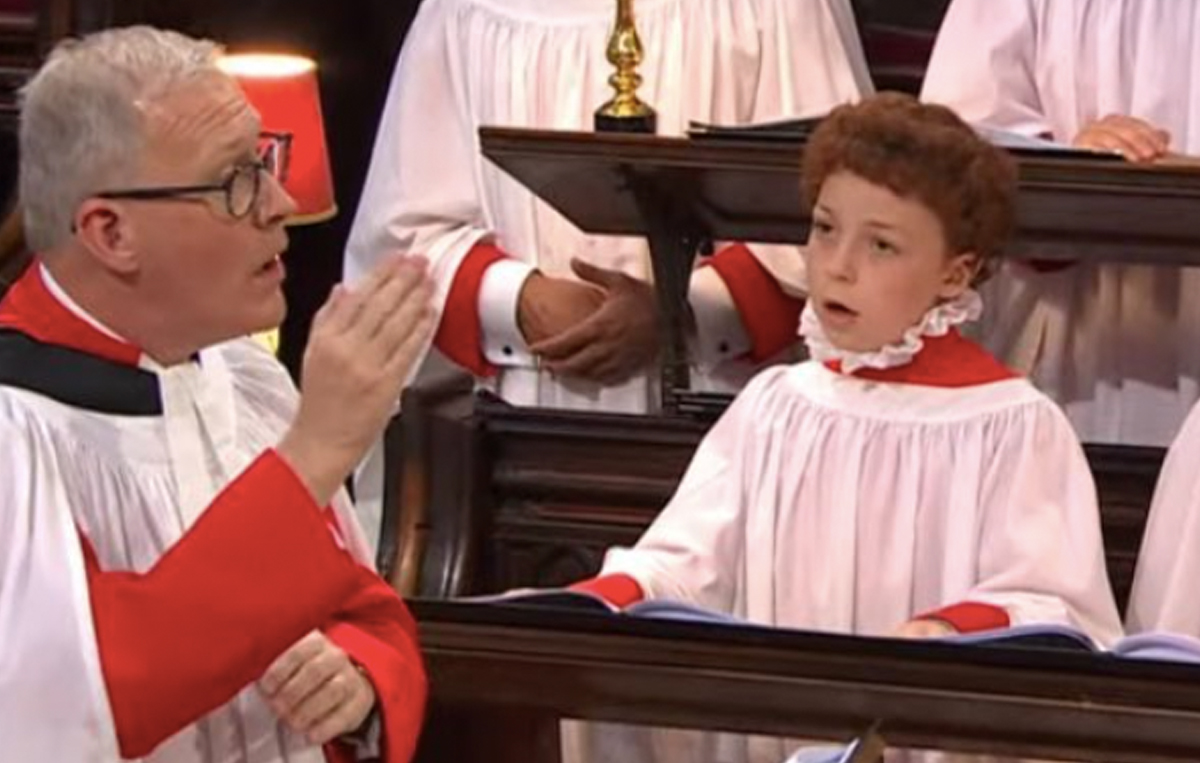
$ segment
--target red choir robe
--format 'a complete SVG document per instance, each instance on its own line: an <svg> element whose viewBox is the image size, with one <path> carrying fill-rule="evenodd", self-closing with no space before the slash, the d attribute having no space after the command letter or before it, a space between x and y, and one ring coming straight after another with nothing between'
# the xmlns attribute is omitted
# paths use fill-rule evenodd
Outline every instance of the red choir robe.
<svg viewBox="0 0 1200 763"><path fill-rule="evenodd" d="M213 760L354 761L360 748L342 740L317 749L276 721L254 684L279 655L310 631L318 628L364 669L378 696L383 761L401 763L411 758L422 721L427 688L413 621L401 600L368 566L369 557L345 495L319 508L293 471L272 449L290 422L298 398L285 373L270 355L248 339L206 349L192 362L164 369L91 319L35 264L0 303L0 436L7 452L0 464L0 731L7 759L111 762L124 758L185 763Z"/></svg>

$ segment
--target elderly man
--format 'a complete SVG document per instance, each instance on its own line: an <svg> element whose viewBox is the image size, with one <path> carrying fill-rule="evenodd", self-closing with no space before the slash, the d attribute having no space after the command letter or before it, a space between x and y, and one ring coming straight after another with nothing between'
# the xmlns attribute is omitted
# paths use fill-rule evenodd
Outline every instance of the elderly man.
<svg viewBox="0 0 1200 763"><path fill-rule="evenodd" d="M144 27L103 32L59 47L24 91L20 191L36 260L0 306L0 591L0 734L6 759L36 761L349 761L367 755L398 763L411 757L422 715L426 686L412 622L399 598L366 566L365 545L340 486L378 432L433 326L423 262L385 261L353 291L338 288L316 319L298 397L279 364L245 335L278 324L284 313L279 255L288 243L282 223L295 207L272 173L257 117L234 83L215 67L216 46Z"/></svg>

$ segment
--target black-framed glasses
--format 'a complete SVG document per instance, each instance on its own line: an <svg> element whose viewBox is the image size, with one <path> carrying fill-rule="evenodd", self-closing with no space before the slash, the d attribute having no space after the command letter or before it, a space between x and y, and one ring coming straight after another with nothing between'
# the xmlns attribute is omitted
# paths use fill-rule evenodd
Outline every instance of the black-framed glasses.
<svg viewBox="0 0 1200 763"><path fill-rule="evenodd" d="M286 181L292 138L291 133L269 132L260 132L255 160L236 165L222 183L117 189L102 191L94 194L96 198L143 200L163 200L218 192L223 193L227 211L231 217L238 219L246 217L256 206L260 197L263 173L269 174L281 184Z"/></svg>

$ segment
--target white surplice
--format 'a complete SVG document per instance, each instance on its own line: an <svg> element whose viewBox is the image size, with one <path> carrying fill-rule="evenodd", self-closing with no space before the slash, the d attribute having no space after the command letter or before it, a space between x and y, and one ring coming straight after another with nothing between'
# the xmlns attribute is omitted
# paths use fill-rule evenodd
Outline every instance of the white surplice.
<svg viewBox="0 0 1200 763"><path fill-rule="evenodd" d="M436 284L435 303L441 310L460 264L477 243L492 241L514 260L487 270L479 301L484 355L500 372L483 383L513 404L635 413L656 409L659 395L657 373L639 374L624 384L605 386L540 371L516 325L516 299L530 266L557 277L571 277L570 262L575 257L649 281L652 271L644 239L587 235L480 154L478 131L481 125L592 131L594 111L612 96L606 50L615 14L616 0L424 0L399 57L377 133L371 164L345 253L345 276L355 282L386 254L409 251L429 258ZM657 110L659 134L683 135L690 121L730 124L818 115L872 90L849 0L637 0L634 11L645 54L640 95ZM755 369L736 358L750 348L728 290L712 269L704 268L692 278L690 301L699 331L693 346L693 389L733 392ZM383 452L377 445L356 477L357 508L373 541L382 516ZM754 250L764 268L784 284L800 280L801 260L794 247L760 246Z"/></svg>
<svg viewBox="0 0 1200 763"><path fill-rule="evenodd" d="M1200 598L1197 594L1197 583L1200 579L1200 470L1196 467L1200 456L1200 405L1191 412L1169 451L1158 480L1141 547L1126 617L1127 628L1131 634L1152 631L1165 631L1200 636Z"/></svg>
<svg viewBox="0 0 1200 763"><path fill-rule="evenodd" d="M958 387L870 380L839 372L816 360L765 370L745 389L701 443L675 495L634 548L610 550L601 573L633 576L648 598L671 599L725 612L765 625L873 636L886 635L913 617L966 601L1002 608L1011 624L1056 623L1078 627L1104 646L1121 637L1121 626L1107 577L1094 483L1079 442L1061 411L1023 378L1006 378ZM693 758L731 763L782 761L791 750L784 740L692 734L688 743L705 752ZM628 731L624 759L671 761L659 741ZM659 746L658 754L635 758L639 743ZM895 367L894 358L880 357L876 367ZM945 760L939 754L925 753L919 760ZM942 367L958 368L957 355Z"/></svg>
<svg viewBox="0 0 1200 763"><path fill-rule="evenodd" d="M196 361L164 369L143 355L142 368L158 376L163 416L110 415L77 409L29 391L0 385L0 438L6 452L0 462L3 510L0 514L0 574L6 599L0 599L0 759L111 763L120 759L93 629L87 583L77 527L89 537L102 569L146 572L185 534L221 490L266 449L275 447L290 424L299 398L284 368L257 342L244 338L202 351ZM325 763L323 751L284 727L252 685L226 705L168 740L143 761L152 763ZM360 563L370 566L370 554L344 493L334 501L343 541ZM53 757L46 757L46 719L54 719L61 730ZM96 327L44 274L49 289L77 315Z"/></svg>
<svg viewBox="0 0 1200 763"><path fill-rule="evenodd" d="M1175 0L953 0L939 35L921 97L951 106L969 121L1069 142L1089 123L1112 113L1142 118L1171 132L1173 152L1200 154L1200 97L1195 84L1200 65L1200 4ZM1167 445L1200 393L1200 272L1193 268L1080 264L1053 273L1038 273L1022 263L1010 262L986 288L990 316L983 322L984 343L1006 361L1030 375L1037 385L1062 404L1083 440Z"/></svg>
<svg viewBox="0 0 1200 763"><path fill-rule="evenodd" d="M443 304L459 264L475 244L489 239L517 260L556 276L569 275L571 258L578 258L649 281L651 274L647 245L643 239L587 236L480 154L477 132L481 125L591 131L594 111L612 96L606 50L617 3L609 0L425 0L411 28L396 69L377 136L372 162L346 251L346 277L356 280L385 254L397 251L421 253L432 261L439 306ZM849 0L637 0L637 26L645 49L640 95L657 110L659 134L683 135L690 120L728 124L820 114L871 89ZM501 277L488 272L481 301L486 356L502 370L492 382L500 395L514 404L645 413L657 400L651 373L610 388L575 380L564 382L538 370L516 333L514 308L521 275ZM729 296L708 272L701 301L727 304L736 323ZM773 273L782 261L798 268L799 258L767 257L763 265Z"/></svg>

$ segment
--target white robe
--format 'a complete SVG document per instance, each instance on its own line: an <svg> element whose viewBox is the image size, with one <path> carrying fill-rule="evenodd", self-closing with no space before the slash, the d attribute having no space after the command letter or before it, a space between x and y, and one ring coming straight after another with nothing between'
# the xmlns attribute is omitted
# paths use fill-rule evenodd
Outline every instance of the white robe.
<svg viewBox="0 0 1200 763"><path fill-rule="evenodd" d="M525 270L531 266L556 277L570 277L570 260L575 257L649 281L652 273L644 239L588 236L480 154L478 132L481 125L591 131L594 111L611 97L606 49L615 14L616 0L424 0L401 51L377 134L371 165L345 253L345 276L353 283L385 255L399 251L427 256L437 285L434 304L441 310L460 264L476 244L490 240L524 266L488 269L479 302L485 357L500 369L494 378L480 381L513 404L633 413L655 410L659 397L656 372L607 388L578 379L562 380L539 370L516 326L515 305ZM682 135L691 120L727 124L817 115L872 90L849 0L637 0L634 11L645 54L640 95L657 110L659 134ZM690 302L699 330L693 348L692 386L696 390L735 391L755 369L733 359L750 348L725 283L706 267L692 278ZM382 516L383 452L379 444L356 475L357 508L375 544ZM758 246L754 251L765 269L785 284L800 280L801 261L794 247Z"/></svg>
<svg viewBox="0 0 1200 763"><path fill-rule="evenodd" d="M427 256L433 264L439 307L443 304L459 264L475 244L489 239L514 258L556 276L567 276L574 256L649 281L651 274L647 245L643 239L587 236L480 154L477 130L484 125L591 131L594 111L611 96L606 48L617 4L609 0L425 0L412 26L398 63L379 128L370 170L348 243L345 268L348 279L357 279L387 252L409 251ZM690 120L730 124L820 114L871 89L849 0L639 0L635 4L638 28L645 50L640 95L657 110L659 134L682 135ZM485 355L502 369L493 384L500 395L515 404L639 413L653 408L658 397L652 374L606 388L576 380L565 383L540 370L524 350L505 355L498 346L524 345L515 337L515 283L489 288L490 270L481 297ZM708 273L700 302L725 305L736 323L729 294ZM772 272L780 257L763 262Z"/></svg>
<svg viewBox="0 0 1200 763"><path fill-rule="evenodd" d="M1122 634L1106 571L1095 489L1082 449L1058 407L1021 378L959 388L880 383L840 374L812 361L765 371L752 382L702 442L673 498L634 548L610 550L601 575L626 574L637 580L648 598L675 599L773 626L878 636L887 634L914 617L964 600L1002 607L1013 625L1037 622L1071 624L1107 646ZM702 759L732 763L782 761L790 751L783 740L710 736Z"/></svg>
<svg viewBox="0 0 1200 763"><path fill-rule="evenodd" d="M1200 600L1197 596L1197 583L1200 579L1200 470L1196 467L1200 454L1200 406L1196 406L1188 417L1169 451L1157 484L1141 547L1126 618L1129 633L1164 631L1200 636Z"/></svg>
<svg viewBox="0 0 1200 763"><path fill-rule="evenodd" d="M188 530L219 491L266 449L275 446L291 422L298 397L283 367L254 340L244 339L205 350L197 362L164 369L144 358L142 365L159 376L164 415L140 417L108 415L76 409L25 390L0 386L0 438L6 452L0 462L0 550L0 579L5 597L0 598L0 759L51 760L109 763L120 759L96 644L77 524L91 540L102 569L145 572ZM168 740L144 760L148 763L225 763L238 760L268 763L325 763L323 751L285 728L251 685L228 704ZM344 542L360 563L370 565L368 550L344 494L335 501ZM60 730L53 739L44 732L49 718Z"/></svg>
<svg viewBox="0 0 1200 763"><path fill-rule="evenodd" d="M1113 113L1137 116L1172 132L1172 151L1200 154L1200 97L1194 80L1200 68L1200 4L1175 0L955 0L949 9L928 68L922 98L954 107L966 120L1069 142L1090 122ZM1119 264L1081 264L1053 273L1036 273L1023 263L1009 262L984 289L989 309L983 324L984 343L1008 363L1030 374L1035 383L1061 404L1083 440L1166 446L1200 393L1200 270Z"/></svg>

